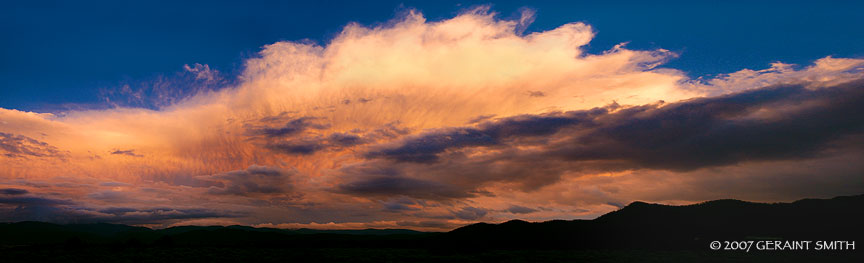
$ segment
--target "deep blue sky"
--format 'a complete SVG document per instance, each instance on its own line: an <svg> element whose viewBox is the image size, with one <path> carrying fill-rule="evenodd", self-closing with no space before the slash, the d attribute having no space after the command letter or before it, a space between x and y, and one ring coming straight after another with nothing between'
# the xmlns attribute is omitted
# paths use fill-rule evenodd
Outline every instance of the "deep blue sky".
<svg viewBox="0 0 864 263"><path fill-rule="evenodd" d="M352 20L366 25L385 22L406 7L420 9L431 21L448 18L468 7L491 3L487 1L374 1L360 4L356 1L271 2L267 1L131 1L89 1L83 4L78 1L3 1L0 5L0 107L40 111L56 109L59 104L100 104L100 89L114 89L124 84L132 84L181 71L184 64L202 63L233 77L240 70L244 59L255 55L260 46L282 40L309 39L324 44ZM588 50L593 53L601 52L620 42L629 42L628 47L634 49L663 48L678 52L681 56L665 66L683 70L693 77L736 71L743 68L760 69L775 61L806 65L816 59L830 55L837 57L864 57L864 1L808 1L763 1L756 3L725 1L635 3L621 2L606 4L575 1L527 2L491 2L492 8L504 18L518 17L520 8L527 7L537 10L537 18L528 31L544 31L569 22L582 21L592 25L598 33Z"/></svg>

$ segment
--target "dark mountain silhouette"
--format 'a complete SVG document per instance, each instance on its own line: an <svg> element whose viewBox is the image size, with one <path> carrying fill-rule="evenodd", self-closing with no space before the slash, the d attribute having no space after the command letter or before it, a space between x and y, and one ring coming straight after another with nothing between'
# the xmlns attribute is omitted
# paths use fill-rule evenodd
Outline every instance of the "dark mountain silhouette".
<svg viewBox="0 0 864 263"><path fill-rule="evenodd" d="M536 223L515 220L499 224L474 224L451 231L441 237L446 243L458 246L466 242L489 248L620 248L675 249L685 248L704 249L712 240L757 240L761 239L784 240L857 240L864 238L864 195L822 199L805 199L790 203L755 203L736 200L719 200L684 206L673 206L635 202L621 209L604 215L593 220L558 220Z"/></svg>
<svg viewBox="0 0 864 263"><path fill-rule="evenodd" d="M518 220L497 224L479 223L466 226L444 233L422 232L400 229L333 230L256 228L245 226L182 226L156 230L147 228L113 224L78 224L62 225L39 222L0 223L0 253L13 261L63 261L78 254L80 261L90 261L94 255L103 255L110 260L125 257L140 262L139 256L146 255L149 261L243 261L254 258L260 261L277 261L281 257L299 257L298 261L333 262L393 261L428 262L444 261L495 262L507 260L516 261L594 261L598 257L629 261L634 258L676 259L686 263L722 256L722 261L781 262L833 261L838 257L849 262L864 262L857 251L809 254L775 254L714 251L708 247L710 241L768 240L836 240L855 241L859 247L864 236L864 195L823 199L805 199L790 203L757 203L734 200L718 200L683 206L674 206L636 202L592 220L557 220L535 223ZM192 255L219 255L206 260L187 256ZM537 259L538 255L555 260ZM31 255L46 255L39 259Z"/></svg>

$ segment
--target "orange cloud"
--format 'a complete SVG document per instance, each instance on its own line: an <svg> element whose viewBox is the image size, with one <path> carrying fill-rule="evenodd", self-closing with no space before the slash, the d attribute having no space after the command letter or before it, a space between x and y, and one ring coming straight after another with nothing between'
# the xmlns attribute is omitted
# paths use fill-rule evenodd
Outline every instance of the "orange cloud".
<svg viewBox="0 0 864 263"><path fill-rule="evenodd" d="M583 23L569 23L549 31L521 34L534 13L528 11L519 20L502 20L482 7L442 21L428 21L416 10L376 28L352 23L326 45L285 41L265 46L258 57L247 60L239 83L216 91L203 91L155 110L126 107L49 114L0 109L0 187L24 187L34 194L54 193L97 210L120 206L138 209L148 215L160 212L153 207L193 203L225 210L210 213L183 206L179 216L152 217L173 224L188 222L235 222L278 226L354 227L375 226L443 229L475 220L501 220L528 215L538 218L590 216L616 207L610 204L641 198L652 194L618 194L617 188L638 187L621 177L599 177L608 173L653 168L649 165L611 168L593 164L590 170L571 160L535 161L526 157L562 143L557 130L537 137L514 135L512 148L496 148L473 142L464 142L459 151L441 150L454 164L466 160L461 173L445 174L441 164L394 164L381 152L417 138L420 148L436 143L422 140L432 133L442 134L445 143L453 143L450 131L528 118L603 108L611 119L632 106L649 107L645 114L662 111L666 104L739 93L777 84L793 84L826 89L861 78L864 60L827 57L801 70L779 62L764 70L744 70L711 79L689 79L677 70L659 67L676 54L663 50L637 51L620 45L600 54L587 54L581 49L593 39L594 29ZM198 79L212 81L220 77L206 65L185 66ZM514 162L490 162L492 156L522 156ZM575 182L585 182L578 195L562 188ZM774 108L749 116L778 116ZM401 168L414 172L411 178L396 177ZM97 218L127 218L101 211ZM681 199L701 199L714 195L685 195ZM577 203L564 202L564 197L585 200ZM411 199L402 205L393 204L403 198ZM50 207L64 207L69 203L58 202ZM475 175L509 179L471 178ZM389 189L388 195L370 193Z"/></svg>

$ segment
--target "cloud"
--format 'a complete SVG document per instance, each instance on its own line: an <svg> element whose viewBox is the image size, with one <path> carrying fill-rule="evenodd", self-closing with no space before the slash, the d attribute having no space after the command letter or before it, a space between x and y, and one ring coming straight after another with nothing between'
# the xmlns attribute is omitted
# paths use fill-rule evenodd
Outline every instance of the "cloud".
<svg viewBox="0 0 864 263"><path fill-rule="evenodd" d="M492 122L485 122L476 127L459 127L434 130L409 138L394 146L387 146L367 153L366 158L384 158L409 162L432 162L437 160L438 154L452 148L458 148L496 145L507 139L551 135L564 127L577 123L594 115L606 113L610 109L618 106L614 105L606 108L596 108L590 111L570 112L564 115L560 114L524 115L506 118L502 118Z"/></svg>
<svg viewBox="0 0 864 263"><path fill-rule="evenodd" d="M63 205L72 204L71 202L64 200L53 199L47 198L26 196L24 197L4 197L0 198L0 204L7 204L21 206L44 206Z"/></svg>
<svg viewBox="0 0 864 263"><path fill-rule="evenodd" d="M27 156L34 157L45 157L60 156L62 153L55 147L46 143L26 136L0 132L0 148L6 157L23 157Z"/></svg>
<svg viewBox="0 0 864 263"><path fill-rule="evenodd" d="M368 157L390 158L399 161L416 161L411 156L424 156L423 160L436 159L438 154L448 150L487 146L510 147L555 141L542 153L531 153L574 161L605 160L627 161L648 168L684 170L749 161L808 157L834 145L828 144L845 136L858 136L864 126L864 119L848 113L864 110L864 81L857 81L829 88L809 89L799 86L774 86L718 97L695 99L678 103L646 105L626 108L611 107L614 111L604 108L543 115L526 115L486 122L475 128L456 128L447 132L432 131L404 141L396 147L371 152ZM523 140L528 137L552 136L541 141Z"/></svg>
<svg viewBox="0 0 864 263"><path fill-rule="evenodd" d="M195 79L198 80L215 81L219 79L219 72L216 70L211 70L209 65L196 63L192 66L187 65L186 63L183 67L184 70L191 73L195 75Z"/></svg>
<svg viewBox="0 0 864 263"><path fill-rule="evenodd" d="M193 219L216 218L233 218L242 216L245 214L235 212L196 208L192 209L164 208L136 209L122 208L111 208L98 211L112 216L105 216L100 215L84 220L95 222L111 222L129 224L152 224L156 222L160 222Z"/></svg>
<svg viewBox="0 0 864 263"><path fill-rule="evenodd" d="M279 140L269 141L265 143L265 147L275 152L280 153L296 155L309 155L324 150L342 150L346 148L368 143L370 139L362 137L358 135L349 133L339 133L337 132L325 137L315 135L284 140Z"/></svg>
<svg viewBox="0 0 864 263"><path fill-rule="evenodd" d="M422 202L417 202L416 200L408 198L396 198L396 199L385 201L387 202L382 202L382 207L383 205L385 211L394 212L417 211L421 210Z"/></svg>
<svg viewBox="0 0 864 263"><path fill-rule="evenodd" d="M476 220L482 218L489 212L485 209L473 207L465 207L453 212L454 215L458 218L468 220Z"/></svg>
<svg viewBox="0 0 864 263"><path fill-rule="evenodd" d="M212 92L226 87L230 82L224 79L219 71L212 69L206 64L195 63L194 65L183 65L182 70L173 74L160 74L147 81L139 82L130 82L126 81L118 83L115 88L105 88L100 90L100 97L107 105L100 107L89 106L94 110L103 110L107 107L120 108L144 108L157 110L169 108L173 105L187 101L203 93ZM74 108L70 110L81 110Z"/></svg>
<svg viewBox="0 0 864 263"><path fill-rule="evenodd" d="M527 214L536 212L539 210L531 208L516 205L512 205L506 210L509 212L515 214Z"/></svg>
<svg viewBox="0 0 864 263"><path fill-rule="evenodd" d="M142 155L136 154L134 150L132 149L128 150L115 150L111 152L110 153L110 154L115 155L123 155L135 157L142 157Z"/></svg>
<svg viewBox="0 0 864 263"><path fill-rule="evenodd" d="M24 189L10 188L2 188L4 189L0 189L0 194L9 195L20 195L29 193L30 192Z"/></svg>
<svg viewBox="0 0 864 263"><path fill-rule="evenodd" d="M442 152L448 148L455 147L477 146L490 145L495 143L494 138L475 129L457 129L453 130L447 129L442 131L431 132L411 139L407 142L397 147L387 148L367 153L366 158L372 158L383 157L399 161L416 162L433 162L438 160L437 154Z"/></svg>
<svg viewBox="0 0 864 263"><path fill-rule="evenodd" d="M465 193L456 188L440 183L403 177L391 177L382 176L378 177L367 178L339 185L337 190L341 193L363 196L391 196L395 195L429 199L454 198L461 198L473 196L471 193Z"/></svg>
<svg viewBox="0 0 864 263"><path fill-rule="evenodd" d="M230 218L243 216L243 213L199 208L142 208L120 207L98 208L81 203L67 200L34 196L20 196L28 193L6 194L14 197L0 197L0 221L42 221L60 223L92 223L97 222L131 224L155 224L179 220L209 218Z"/></svg>
<svg viewBox="0 0 864 263"><path fill-rule="evenodd" d="M279 127L261 127L249 125L247 129L247 134L255 136L256 135L260 135L268 137L284 137L298 134L303 132L308 129L324 129L328 127L326 124L317 123L318 118L310 117L300 117L302 118L291 119L286 123ZM266 120L273 120L274 116L263 118Z"/></svg>
<svg viewBox="0 0 864 263"><path fill-rule="evenodd" d="M7 221L41 221L59 223L107 223L130 224L156 224L166 222L181 220L209 218L231 218L240 216L243 214L217 211L202 209L188 209L166 208L135 210L128 210L121 212L117 210L96 211L92 210L66 206L31 206L21 206L11 210L0 208L7 216L0 218L0 220Z"/></svg>
<svg viewBox="0 0 864 263"><path fill-rule="evenodd" d="M544 95L546 94L541 91L529 91L528 94L531 97L541 97L546 96Z"/></svg>
<svg viewBox="0 0 864 263"><path fill-rule="evenodd" d="M118 182L102 182L104 183L100 183L100 186L119 187L126 186L131 186L131 184Z"/></svg>
<svg viewBox="0 0 864 263"><path fill-rule="evenodd" d="M244 196L248 195L267 194L280 194L292 192L293 186L290 179L296 172L275 167L253 165L244 170L238 170L207 176L198 176L199 180L222 183L222 187L214 186L210 186L209 193L216 194L239 195Z"/></svg>
<svg viewBox="0 0 864 263"><path fill-rule="evenodd" d="M415 10L376 26L349 24L325 43L283 41L264 46L258 55L245 61L240 76L225 77L205 64L188 64L176 75L161 76L147 83L129 83L104 94L109 107L40 113L0 108L0 183L5 187L43 193L4 194L4 215L19 218L84 218L147 223L217 222L222 215L242 224L327 227L405 227L440 230L481 220L498 221L524 216L535 220L590 218L633 200L700 201L710 198L796 199L809 194L864 191L859 176L864 169L852 161L861 151L861 108L864 59L826 57L804 66L774 63L768 69L739 71L710 78L688 79L685 73L661 65L678 55L666 50L632 50L621 44L591 55L585 48L597 32L585 23L568 23L547 31L524 33L534 16L529 9L517 20L501 19L487 8L476 8L443 20L431 21ZM212 210L203 211L185 204L199 204Z"/></svg>
<svg viewBox="0 0 864 263"><path fill-rule="evenodd" d="M332 133L328 138L328 142L333 145L343 147L349 147L364 144L365 140L359 136L354 134L344 133Z"/></svg>
<svg viewBox="0 0 864 263"><path fill-rule="evenodd" d="M718 97L699 98L676 103L665 103L628 107L615 105L590 110L509 117L481 123L473 127L456 127L429 131L366 153L372 164L388 167L393 174L410 174L426 179L411 179L441 188L462 190L464 195L492 182L514 182L529 190L555 183L566 173L593 171L616 171L632 169L647 169L685 171L750 162L814 158L851 145L845 141L863 138L864 119L848 113L864 111L864 81L855 81L836 86L812 89L797 85L772 86ZM423 190L413 184L396 184L380 179L369 184L387 185L387 190L379 193L403 194L407 192Z"/></svg>
<svg viewBox="0 0 864 263"><path fill-rule="evenodd" d="M266 146L273 151L289 154L294 154L307 155L312 154L326 147L318 141L281 141L279 142L271 143Z"/></svg>
<svg viewBox="0 0 864 263"><path fill-rule="evenodd" d="M437 229L451 229L457 227L457 226L449 223L445 221L437 220L425 220L421 221L400 221L395 223L401 227L415 227Z"/></svg>
<svg viewBox="0 0 864 263"><path fill-rule="evenodd" d="M719 97L699 99L663 106L646 106L627 109L595 119L584 135L571 137L568 141L551 146L549 153L571 161L590 160L624 160L640 167L675 170L689 170L712 166L727 165L748 161L808 158L838 145L831 145L846 136L859 136L864 126L864 119L848 113L864 110L864 80L833 87L813 90L798 86L775 86Z"/></svg>

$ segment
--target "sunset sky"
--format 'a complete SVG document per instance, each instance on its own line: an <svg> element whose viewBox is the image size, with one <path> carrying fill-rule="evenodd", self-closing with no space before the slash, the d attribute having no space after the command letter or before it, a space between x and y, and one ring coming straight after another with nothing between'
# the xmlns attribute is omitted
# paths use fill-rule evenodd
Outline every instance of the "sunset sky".
<svg viewBox="0 0 864 263"><path fill-rule="evenodd" d="M733 2L696 4L670 1L662 4L522 3L384 1L357 6L345 1L322 4L213 2L116 4L111 2L72 3L0 3L0 160L0 221L32 220L65 223L105 222L160 227L183 225L247 225L263 227L340 229L391 228L442 231L476 222L594 218L636 200L680 205L724 198L771 202L864 193L864 24L860 19L861 3Z"/></svg>

